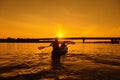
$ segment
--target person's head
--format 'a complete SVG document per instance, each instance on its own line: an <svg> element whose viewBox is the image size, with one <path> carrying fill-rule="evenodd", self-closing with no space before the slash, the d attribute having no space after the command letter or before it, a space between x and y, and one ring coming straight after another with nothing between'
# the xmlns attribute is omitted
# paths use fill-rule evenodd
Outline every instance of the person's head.
<svg viewBox="0 0 120 80"><path fill-rule="evenodd" d="M58 41L58 38L56 36L55 41Z"/></svg>
<svg viewBox="0 0 120 80"><path fill-rule="evenodd" d="M63 41L62 44L65 44L65 41Z"/></svg>

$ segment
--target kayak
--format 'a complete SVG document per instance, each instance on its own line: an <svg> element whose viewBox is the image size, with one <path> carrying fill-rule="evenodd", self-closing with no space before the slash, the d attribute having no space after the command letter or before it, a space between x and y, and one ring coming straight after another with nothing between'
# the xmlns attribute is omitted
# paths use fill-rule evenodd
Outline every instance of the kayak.
<svg viewBox="0 0 120 80"><path fill-rule="evenodd" d="M67 46L65 49L60 49L59 53L60 55L64 55L67 54L68 50Z"/></svg>

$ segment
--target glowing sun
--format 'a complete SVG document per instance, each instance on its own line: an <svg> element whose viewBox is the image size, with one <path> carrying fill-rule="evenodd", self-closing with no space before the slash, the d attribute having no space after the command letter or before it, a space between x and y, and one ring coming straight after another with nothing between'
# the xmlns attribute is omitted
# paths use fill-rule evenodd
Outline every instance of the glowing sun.
<svg viewBox="0 0 120 80"><path fill-rule="evenodd" d="M59 34L58 37L61 38L62 36L62 34Z"/></svg>

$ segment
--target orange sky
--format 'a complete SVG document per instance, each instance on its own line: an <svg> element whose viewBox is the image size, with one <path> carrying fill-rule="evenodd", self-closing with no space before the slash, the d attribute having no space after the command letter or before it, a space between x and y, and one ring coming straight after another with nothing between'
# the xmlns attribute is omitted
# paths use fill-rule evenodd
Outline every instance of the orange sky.
<svg viewBox="0 0 120 80"><path fill-rule="evenodd" d="M5 38L9 37L18 38L16 37L30 38L35 37L33 38L44 37L55 37L59 35L60 34L62 34L63 37L88 37L100 36L98 37L107 36L120 36L120 0L0 0L0 38Z"/></svg>

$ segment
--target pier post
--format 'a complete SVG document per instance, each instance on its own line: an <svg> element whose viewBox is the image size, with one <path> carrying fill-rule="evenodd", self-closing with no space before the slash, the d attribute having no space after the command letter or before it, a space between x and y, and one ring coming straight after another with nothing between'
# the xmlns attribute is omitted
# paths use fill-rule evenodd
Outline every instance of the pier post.
<svg viewBox="0 0 120 80"><path fill-rule="evenodd" d="M119 40L117 39L115 39L115 43L119 43Z"/></svg>
<svg viewBox="0 0 120 80"><path fill-rule="evenodd" d="M111 43L119 43L119 40L115 39L111 39Z"/></svg>
<svg viewBox="0 0 120 80"><path fill-rule="evenodd" d="M111 39L111 43L115 42L113 41L115 40Z"/></svg>
<svg viewBox="0 0 120 80"><path fill-rule="evenodd" d="M83 38L83 43L85 43L85 38Z"/></svg>

